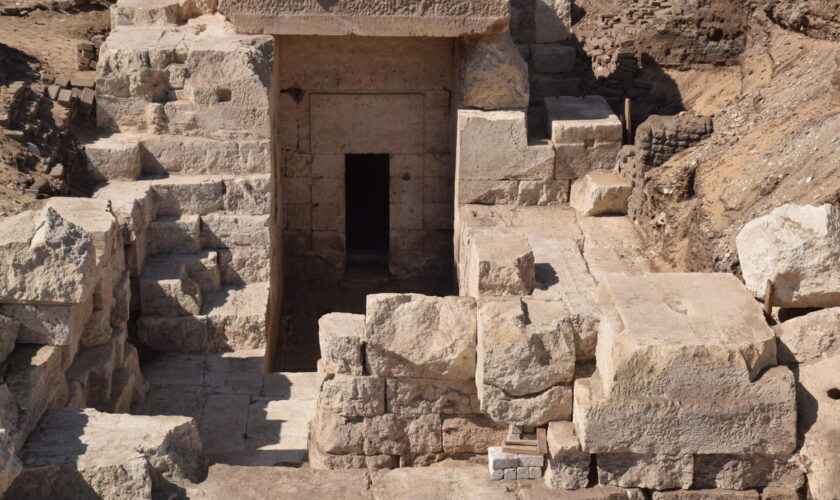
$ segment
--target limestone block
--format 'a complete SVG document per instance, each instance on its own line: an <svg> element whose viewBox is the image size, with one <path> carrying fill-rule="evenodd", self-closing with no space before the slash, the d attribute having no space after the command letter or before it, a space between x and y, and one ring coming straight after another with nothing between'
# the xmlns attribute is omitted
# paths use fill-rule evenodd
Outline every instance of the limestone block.
<svg viewBox="0 0 840 500"><path fill-rule="evenodd" d="M621 141L609 142L597 142L580 141L572 143L555 143L555 168L554 175L556 180L574 180L593 170L608 170L614 167L617 158L622 146Z"/></svg>
<svg viewBox="0 0 840 500"><path fill-rule="evenodd" d="M67 388L62 372L62 352L59 347L26 345L18 347L7 359L7 370L6 383L20 412L18 418L17 429L12 437L15 445L13 449L20 449L29 432L34 429L44 411L48 408L63 384Z"/></svg>
<svg viewBox="0 0 840 500"><path fill-rule="evenodd" d="M188 278L170 279L147 279L141 279L140 286L140 294L143 314L174 317L173 316L197 315L201 313L202 303L202 296L201 291L196 282Z"/></svg>
<svg viewBox="0 0 840 500"><path fill-rule="evenodd" d="M201 226L201 218L197 215L183 215L179 216L165 216L151 222L148 229L148 243L147 252L151 255L169 253L179 253L186 254L197 253L201 248L200 232Z"/></svg>
<svg viewBox="0 0 840 500"><path fill-rule="evenodd" d="M412 454L437 453L443 451L442 430L442 420L440 414L429 414L419 416L408 421L405 425L405 429L408 446L408 452Z"/></svg>
<svg viewBox="0 0 840 500"><path fill-rule="evenodd" d="M527 238L521 234L504 231L483 231L475 234L472 239L469 261L469 294L475 297L487 295L530 295L535 286L535 277L534 256Z"/></svg>
<svg viewBox="0 0 840 500"><path fill-rule="evenodd" d="M363 454L365 427L364 421L357 419L351 420L331 411L319 408L313 421L310 446L310 455L314 448L326 453L336 455L349 454Z"/></svg>
<svg viewBox="0 0 840 500"><path fill-rule="evenodd" d="M804 470L801 465L799 456L794 454L777 456L765 455L699 455L694 458L694 488L715 488L739 490L753 488L763 488L767 486L797 490L803 486L805 482Z"/></svg>
<svg viewBox="0 0 840 500"><path fill-rule="evenodd" d="M227 212L257 215L266 215L270 213L271 201L270 174L238 177L224 180L224 207Z"/></svg>
<svg viewBox="0 0 840 500"><path fill-rule="evenodd" d="M402 4L384 5L375 1L359 1L342 0L326 6L314 0L299 2L269 2L262 0L234 1L224 0L219 3L219 12L232 21L239 33L267 33L277 35L352 35L379 37L455 37L495 32L508 22L510 12L507 3L494 0L466 1L435 1L419 11Z"/></svg>
<svg viewBox="0 0 840 500"><path fill-rule="evenodd" d="M476 323L475 312L475 300L468 297L430 297L414 294L381 294L367 296L365 332L367 363L371 374L379 376L412 377L465 381L472 379L475 372Z"/></svg>
<svg viewBox="0 0 840 500"><path fill-rule="evenodd" d="M528 68L508 31L501 34L464 40L464 60L462 70L462 84L463 106L487 110L521 108L527 108L529 100Z"/></svg>
<svg viewBox="0 0 840 500"><path fill-rule="evenodd" d="M141 174L141 157L140 142L137 136L126 134L115 134L110 136L103 137L85 145L85 152L88 163L88 169L96 180L101 181L120 179L138 179Z"/></svg>
<svg viewBox="0 0 840 500"><path fill-rule="evenodd" d="M460 204L504 205L505 204L512 204L517 198L517 182L508 180L459 180L458 187L458 200Z"/></svg>
<svg viewBox="0 0 840 500"><path fill-rule="evenodd" d="M727 274L691 274L670 273L639 276L605 274L598 289L598 300L605 313L598 339L597 355L599 371L604 393L610 396L692 398L718 399L727 390L749 392L750 383L765 369L776 364L775 336L764 320L761 305L751 297L735 276ZM776 442L786 441L778 435Z"/></svg>
<svg viewBox="0 0 840 500"><path fill-rule="evenodd" d="M534 13L536 42L541 43L552 43L565 40L571 35L572 19L572 0L535 0L535 9Z"/></svg>
<svg viewBox="0 0 840 500"><path fill-rule="evenodd" d="M561 302L546 302L515 297L516 298L482 299L478 311L478 337L476 383L480 391L483 385L493 386L511 397L520 397L540 393L558 384L571 383L574 374L576 357L574 334L565 321L567 313L566 307Z"/></svg>
<svg viewBox="0 0 840 500"><path fill-rule="evenodd" d="M219 213L202 216L202 228L201 235L204 248L233 248L245 246L256 246L269 247L269 220L267 215L235 215Z"/></svg>
<svg viewBox="0 0 840 500"><path fill-rule="evenodd" d="M218 253L222 276L222 281L225 285L242 286L253 283L270 281L270 261L269 257L270 247L239 247L231 249L219 249Z"/></svg>
<svg viewBox="0 0 840 500"><path fill-rule="evenodd" d="M80 350L73 363L67 371L66 376L69 381L75 381L80 382L86 406L92 406L101 405L109 401L111 394L113 372L115 368L114 350L113 346L106 344Z"/></svg>
<svg viewBox="0 0 840 500"><path fill-rule="evenodd" d="M808 307L824 308L840 305L840 221L840 211L831 205L811 206L785 205L774 210L769 214L747 223L735 239L745 281L748 287L756 297L763 299L768 279L774 283L774 305L797 308Z"/></svg>
<svg viewBox="0 0 840 500"><path fill-rule="evenodd" d="M19 322L7 316L0 314L0 363L4 362L9 354L13 351L21 326Z"/></svg>
<svg viewBox="0 0 840 500"><path fill-rule="evenodd" d="M257 283L238 288L228 288L208 295L202 313L207 317L207 334L208 348L214 352L223 352L229 350L244 350L265 348L266 338L266 318L268 305L269 283Z"/></svg>
<svg viewBox="0 0 840 500"><path fill-rule="evenodd" d="M11 485L15 479L21 472L22 466L18 458L14 453L12 444L7 431L4 429L0 429L0 492L5 492Z"/></svg>
<svg viewBox="0 0 840 500"><path fill-rule="evenodd" d="M21 325L18 335L17 342L24 343L71 346L74 350L81 337L85 326L92 312L92 297L82 304L64 305L38 304L0 304L0 311L8 317L18 321Z"/></svg>
<svg viewBox="0 0 840 500"><path fill-rule="evenodd" d="M653 492L653 500L748 500L759 500L762 496L755 490L740 491L732 490L712 489L710 490L691 490L659 491Z"/></svg>
<svg viewBox="0 0 840 500"><path fill-rule="evenodd" d="M152 188L157 216L171 216L185 214L203 215L219 211L224 208L223 199L225 195L225 183L217 178L206 176L185 176L181 178L168 178L165 182L153 183Z"/></svg>
<svg viewBox="0 0 840 500"><path fill-rule="evenodd" d="M530 46L531 58L534 70L539 73L562 73L573 72L575 68L577 54L574 47L552 44L534 44Z"/></svg>
<svg viewBox="0 0 840 500"><path fill-rule="evenodd" d="M317 470L363 469L366 468L372 471L394 468L398 466L398 457L386 455L367 456L358 454L333 454L327 453L321 450L316 446L310 445L308 452L310 467Z"/></svg>
<svg viewBox="0 0 840 500"><path fill-rule="evenodd" d="M319 344L323 365L329 373L356 375L363 375L364 363L362 355L362 343L364 335L364 315L341 313L331 313L321 317L318 322Z"/></svg>
<svg viewBox="0 0 840 500"><path fill-rule="evenodd" d="M773 327L778 339L778 358L781 363L806 363L825 357L831 357L840 353L840 307L836 307L813 312L784 322L779 325Z"/></svg>
<svg viewBox="0 0 840 500"><path fill-rule="evenodd" d="M586 487L589 483L590 467L592 459L590 454L582 451L578 439L575 435L573 422L553 421L548 424L547 441L549 451L548 464L545 475L546 483L549 487L568 490L573 490Z"/></svg>
<svg viewBox="0 0 840 500"><path fill-rule="evenodd" d="M554 171L554 148L549 144L528 144L525 111L494 111L458 110L458 143L456 165L458 181L470 180L552 180Z"/></svg>
<svg viewBox="0 0 840 500"><path fill-rule="evenodd" d="M718 396L706 399L702 397L684 399L679 393L673 392L657 396L607 398L597 372L591 377L576 380L574 391L574 421L584 450L594 453L683 454L788 454L795 448L795 411L792 404L794 385L792 373L786 367L775 367L767 370L761 378L738 389L717 387ZM698 387L684 394L701 393Z"/></svg>
<svg viewBox="0 0 840 500"><path fill-rule="evenodd" d="M784 488L778 488L772 487L770 488L765 488L762 492L761 500L797 500L800 498L799 493L795 490L788 489Z"/></svg>
<svg viewBox="0 0 840 500"><path fill-rule="evenodd" d="M622 123L612 111L605 99L600 96L572 97L565 96L545 98L546 114L551 135L552 142L556 144L573 144L581 142L593 144L622 142L623 133Z"/></svg>
<svg viewBox="0 0 840 500"><path fill-rule="evenodd" d="M453 416L445 416L442 423L442 439L443 451L449 454L472 453L483 454L487 453L489 447L497 445L503 441L507 432L507 426L495 422L483 415Z"/></svg>
<svg viewBox="0 0 840 500"><path fill-rule="evenodd" d="M614 214L627 214L628 200L632 190L630 183L624 179L621 175L605 171L592 171L573 183L571 188L570 203L580 215L591 216Z"/></svg>
<svg viewBox="0 0 840 500"><path fill-rule="evenodd" d="M423 119L424 103L422 94L317 94L310 97L312 150L316 154L366 154L372 151L390 151L403 154L424 154L423 137ZM398 117L398 119L382 119L382 117Z"/></svg>
<svg viewBox="0 0 840 500"><path fill-rule="evenodd" d="M546 206L562 204L568 202L569 194L569 181L565 180L560 180L556 181L519 181L516 199L516 205L521 206Z"/></svg>
<svg viewBox="0 0 840 500"><path fill-rule="evenodd" d="M470 415L480 413L480 408L475 385L473 381L458 381L434 379L404 378L386 378L386 407L389 412L399 415L415 416L432 413L437 413L445 415Z"/></svg>
<svg viewBox="0 0 840 500"><path fill-rule="evenodd" d="M381 378L337 374L329 376L322 382L318 399L319 408L336 413L348 418L365 417L370 417L383 414L385 410L385 380Z"/></svg>
<svg viewBox="0 0 840 500"><path fill-rule="evenodd" d="M599 484L606 484L624 487L656 489L657 490L677 488L689 489L692 485L694 458L690 455L678 456L650 455L620 454L597 454L597 465Z"/></svg>
<svg viewBox="0 0 840 500"><path fill-rule="evenodd" d="M175 25L185 22L189 17L212 13L215 9L215 0L184 1L180 0L156 0L152 1L128 0L120 0L111 11L112 26L154 26Z"/></svg>
<svg viewBox="0 0 840 500"><path fill-rule="evenodd" d="M479 396L481 407L481 411L489 415L495 421L518 425L538 426L554 420L570 420L572 411L572 387L568 385L556 385L539 394L520 397L511 397L502 390L490 385L482 385L479 389Z"/></svg>
<svg viewBox="0 0 840 500"><path fill-rule="evenodd" d="M258 140L228 140L166 135L144 136L141 143L144 150L144 158L153 158L151 163L144 162L144 174L162 174L175 172L183 174L266 174L271 168L271 154L270 141L262 139Z"/></svg>
<svg viewBox="0 0 840 500"><path fill-rule="evenodd" d="M208 348L208 333L207 318L203 316L164 317L160 316L143 316L138 319L137 332L139 343L150 348L161 351L184 352L206 352Z"/></svg>
<svg viewBox="0 0 840 500"><path fill-rule="evenodd" d="M797 390L797 402L800 426L800 431L803 436L803 442L800 452L807 476L809 495L814 498L835 498L840 489L840 457L836 452L836 438L840 433L840 409L838 405L840 392L840 356L834 356L812 364L800 366Z"/></svg>
<svg viewBox="0 0 840 500"><path fill-rule="evenodd" d="M41 211L29 211L4 219L0 225L0 267L5 270L0 277L0 302L41 302L75 304L82 303L92 293L96 272L96 253L92 236L76 224L71 223L51 207Z"/></svg>
<svg viewBox="0 0 840 500"><path fill-rule="evenodd" d="M408 448L407 429L404 420L393 414L385 414L364 419L364 455L401 455L408 452Z"/></svg>
<svg viewBox="0 0 840 500"><path fill-rule="evenodd" d="M41 422L37 431L32 434L20 454L24 469L7 494L14 498L88 498L92 494L104 498L151 498L152 487L163 488L169 481L186 479L196 482L203 480L206 472L198 430L193 420L187 417L141 416L102 413L91 409L59 409L49 411Z"/></svg>

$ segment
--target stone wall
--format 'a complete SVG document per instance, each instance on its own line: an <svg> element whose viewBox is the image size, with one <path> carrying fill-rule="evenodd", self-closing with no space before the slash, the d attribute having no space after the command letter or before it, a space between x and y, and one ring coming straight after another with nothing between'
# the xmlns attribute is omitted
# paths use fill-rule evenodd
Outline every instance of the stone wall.
<svg viewBox="0 0 840 500"><path fill-rule="evenodd" d="M451 261L454 178L454 136L453 107L457 101L458 75L457 43L448 39L296 37L290 36L277 39L278 69L276 87L279 91L277 107L280 146L282 150L282 197L285 216L285 245L289 278L303 280L342 276L346 266L345 161L348 154L388 154L390 159L390 232L389 267L394 276L403 277L444 270Z"/></svg>
<svg viewBox="0 0 840 500"><path fill-rule="evenodd" d="M131 402L144 399L145 389L136 349L127 342L130 301L129 276L124 256L122 235L116 219L106 201L72 198L54 198L38 211L29 211L4 219L0 225L0 264L6 270L0 280L0 360L4 363L5 375L0 386L0 425L3 435L4 455L18 451L47 408L94 407L105 411L128 412ZM4 482L16 469L11 465L0 472Z"/></svg>

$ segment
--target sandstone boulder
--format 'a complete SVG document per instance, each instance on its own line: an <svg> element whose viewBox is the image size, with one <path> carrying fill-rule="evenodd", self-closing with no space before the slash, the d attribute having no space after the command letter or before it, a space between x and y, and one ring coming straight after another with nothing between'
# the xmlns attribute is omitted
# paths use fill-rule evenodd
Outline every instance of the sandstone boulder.
<svg viewBox="0 0 840 500"><path fill-rule="evenodd" d="M840 306L840 211L830 205L810 206L785 205L774 210L769 214L747 223L735 239L745 282L756 297L764 298L768 280L774 283L774 305L791 308Z"/></svg>
<svg viewBox="0 0 840 500"><path fill-rule="evenodd" d="M527 238L517 233L498 231L480 231L473 235L467 273L469 295L476 297L483 295L530 295L535 288L535 275L534 256Z"/></svg>
<svg viewBox="0 0 840 500"><path fill-rule="evenodd" d="M510 34L506 32L496 35L466 39L464 49L465 53L462 84L464 107L478 108L488 110L498 109L527 108L529 101L529 89L528 68Z"/></svg>
<svg viewBox="0 0 840 500"><path fill-rule="evenodd" d="M575 367L575 343L574 332L567 322L568 312L563 302L548 302L517 298L485 299L480 302L478 313L478 364L476 374L477 386L490 385L498 388L511 396L525 396L541 392L555 385L571 382Z"/></svg>
<svg viewBox="0 0 840 500"><path fill-rule="evenodd" d="M776 333L778 337L778 353L779 361L783 363L805 363L825 357L832 357L840 353L840 307L836 307L813 312L784 322L774 327Z"/></svg>
<svg viewBox="0 0 840 500"><path fill-rule="evenodd" d="M5 219L0 225L0 266L4 271L0 276L0 302L15 302L82 303L92 292L96 270L96 253L91 235L78 226L69 222L52 208L37 212L29 211Z"/></svg>
<svg viewBox="0 0 840 500"><path fill-rule="evenodd" d="M580 215L593 216L613 214L627 214L628 200L632 190L631 184L620 175L607 171L592 171L574 182L571 189L570 203Z"/></svg>
<svg viewBox="0 0 840 500"><path fill-rule="evenodd" d="M323 316L319 319L318 326L319 341L322 359L325 368L328 372L340 374L362 375L364 363L362 357L362 345L364 334L364 315L341 313L332 313Z"/></svg>
<svg viewBox="0 0 840 500"><path fill-rule="evenodd" d="M153 417L101 413L94 410L62 409L48 411L19 454L24 468L7 493L12 498L152 498L152 488L165 488L171 479L186 479L197 482L205 478L206 470L196 423L191 418L158 416Z"/></svg>
<svg viewBox="0 0 840 500"><path fill-rule="evenodd" d="M465 381L473 378L475 373L476 321L475 299L469 297L430 297L414 294L381 294L368 296L365 329L367 364L372 375L394 377L414 377Z"/></svg>

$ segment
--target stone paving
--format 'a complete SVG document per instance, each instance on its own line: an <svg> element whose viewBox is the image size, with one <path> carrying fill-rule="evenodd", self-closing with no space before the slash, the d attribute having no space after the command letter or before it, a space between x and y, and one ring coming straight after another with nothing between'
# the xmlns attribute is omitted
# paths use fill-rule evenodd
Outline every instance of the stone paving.
<svg viewBox="0 0 840 500"><path fill-rule="evenodd" d="M194 417L198 423L205 454L211 463L254 466L297 465L307 460L308 424L315 410L316 373L282 373L262 374L263 350L254 350L215 354L164 353L145 363L143 369L149 383L149 392L145 402L132 408L132 413L148 415L181 415Z"/></svg>

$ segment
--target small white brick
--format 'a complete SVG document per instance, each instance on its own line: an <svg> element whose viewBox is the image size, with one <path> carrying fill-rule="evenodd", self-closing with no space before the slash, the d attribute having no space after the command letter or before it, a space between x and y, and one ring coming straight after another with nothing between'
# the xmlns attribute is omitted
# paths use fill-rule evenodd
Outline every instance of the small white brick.
<svg viewBox="0 0 840 500"><path fill-rule="evenodd" d="M529 479L529 468L527 467L518 467L516 470L516 476L518 480L524 480Z"/></svg>
<svg viewBox="0 0 840 500"><path fill-rule="evenodd" d="M504 479L504 471L502 470L491 470L491 480L496 481Z"/></svg>
<svg viewBox="0 0 840 500"><path fill-rule="evenodd" d="M491 471L496 470L500 470L514 468L519 465L519 460L516 454L502 452L502 447L490 447L488 450L488 462Z"/></svg>
<svg viewBox="0 0 840 500"><path fill-rule="evenodd" d="M544 467L545 459L544 455L533 455L519 454L518 456L519 466L526 467Z"/></svg>
<svg viewBox="0 0 840 500"><path fill-rule="evenodd" d="M529 475L529 479L538 479L542 477L542 468L540 467L528 467Z"/></svg>
<svg viewBox="0 0 840 500"><path fill-rule="evenodd" d="M516 480L517 478L517 469L514 468L504 469L504 479L507 480Z"/></svg>

